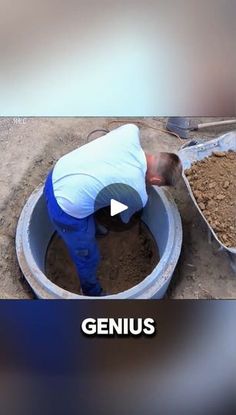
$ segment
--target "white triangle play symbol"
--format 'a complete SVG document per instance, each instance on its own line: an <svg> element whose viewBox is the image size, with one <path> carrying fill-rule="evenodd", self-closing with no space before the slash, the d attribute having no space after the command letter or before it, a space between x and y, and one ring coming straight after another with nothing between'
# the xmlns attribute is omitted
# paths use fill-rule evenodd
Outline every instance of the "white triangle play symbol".
<svg viewBox="0 0 236 415"><path fill-rule="evenodd" d="M128 206L114 199L111 199L110 202L110 215L113 216L114 216L128 209Z"/></svg>

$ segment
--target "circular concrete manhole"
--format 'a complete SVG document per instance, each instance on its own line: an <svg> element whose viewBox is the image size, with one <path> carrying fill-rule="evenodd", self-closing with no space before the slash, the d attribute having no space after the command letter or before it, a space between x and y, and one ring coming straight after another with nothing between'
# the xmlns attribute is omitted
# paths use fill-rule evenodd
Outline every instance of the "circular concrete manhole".
<svg viewBox="0 0 236 415"><path fill-rule="evenodd" d="M142 220L149 229L158 247L160 260L149 275L142 281L133 287L125 291L103 297L91 297L79 295L66 290L58 286L47 278L45 274L45 263L47 251L50 242L55 231L52 224L49 219L43 193L43 187L37 188L32 194L25 205L21 213L17 227L16 238L16 249L18 261L23 274L38 298L60 299L138 299L161 298L163 297L167 289L180 254L182 243L182 228L180 216L177 208L173 200L168 191L154 186L150 189L149 200L143 211Z"/></svg>

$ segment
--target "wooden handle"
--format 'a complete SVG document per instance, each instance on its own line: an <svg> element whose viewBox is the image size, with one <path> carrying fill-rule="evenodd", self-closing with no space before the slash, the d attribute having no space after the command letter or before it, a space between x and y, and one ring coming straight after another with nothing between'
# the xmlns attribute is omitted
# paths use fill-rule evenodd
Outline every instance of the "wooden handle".
<svg viewBox="0 0 236 415"><path fill-rule="evenodd" d="M199 124L197 125L197 129L201 129L213 126L228 125L232 124L236 124L236 119L232 119L234 120L227 120L215 122L211 122Z"/></svg>

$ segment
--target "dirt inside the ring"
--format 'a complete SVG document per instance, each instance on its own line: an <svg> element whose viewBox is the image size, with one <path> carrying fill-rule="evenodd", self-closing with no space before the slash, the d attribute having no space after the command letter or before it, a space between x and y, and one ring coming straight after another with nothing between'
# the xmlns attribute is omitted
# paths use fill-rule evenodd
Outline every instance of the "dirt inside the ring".
<svg viewBox="0 0 236 415"><path fill-rule="evenodd" d="M102 287L108 294L113 294L121 292L130 288L141 282L146 276L150 274L159 261L158 250L154 239L147 227L141 221L130 229L120 232L110 231L108 235L97 239L101 257L100 264L97 273L99 279ZM49 246L47 254L45 267L47 277L58 286L74 293L81 294L80 283L75 267L70 257L64 242L55 234Z"/></svg>
<svg viewBox="0 0 236 415"><path fill-rule="evenodd" d="M227 152L215 152L210 156L192 164L191 168L185 171L194 195L202 212L222 243L228 247L236 247L236 152L231 151Z"/></svg>

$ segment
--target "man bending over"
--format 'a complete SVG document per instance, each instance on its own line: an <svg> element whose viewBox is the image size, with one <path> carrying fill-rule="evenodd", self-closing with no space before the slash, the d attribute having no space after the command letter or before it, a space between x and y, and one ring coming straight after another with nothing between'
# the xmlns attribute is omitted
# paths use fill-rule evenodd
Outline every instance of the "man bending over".
<svg viewBox="0 0 236 415"><path fill-rule="evenodd" d="M100 192L105 188L112 189L112 184L120 183L129 186L135 190L140 197L143 208L146 204L148 199L146 185L169 186L174 184L180 175L182 170L180 161L177 155L172 153L161 152L154 154L148 154L143 151L140 142L140 130L135 124L126 124L95 140L65 155L59 159L54 168L49 174L46 181L44 190L49 216L54 225L56 230L67 246L71 257L76 267L83 294L90 296L100 296L104 294L96 274L99 261L99 253L96 241L96 229L94 215L96 208L95 200ZM110 200L117 197L110 192L104 198L102 207L110 205ZM126 223L130 220L126 211L121 219ZM132 214L141 208L139 202L136 206L132 206Z"/></svg>

